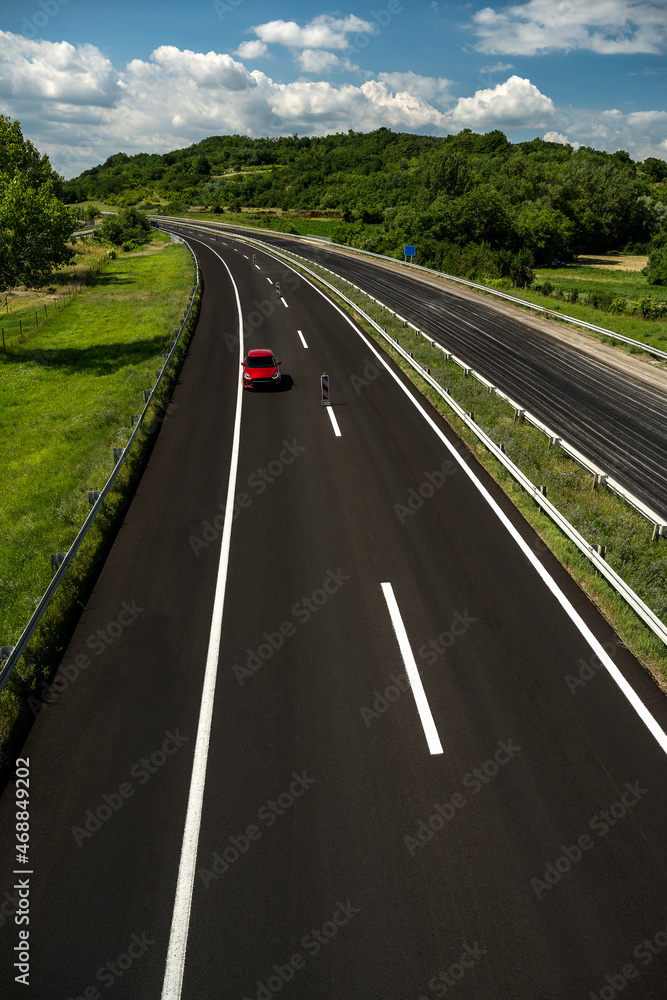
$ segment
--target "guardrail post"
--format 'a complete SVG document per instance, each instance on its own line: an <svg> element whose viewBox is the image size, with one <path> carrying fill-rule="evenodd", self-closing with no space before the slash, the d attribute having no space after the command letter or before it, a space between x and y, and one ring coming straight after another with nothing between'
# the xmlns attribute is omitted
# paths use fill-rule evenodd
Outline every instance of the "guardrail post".
<svg viewBox="0 0 667 1000"><path fill-rule="evenodd" d="M149 401L151 396L152 390L148 389L144 389L144 398L146 403Z"/></svg>
<svg viewBox="0 0 667 1000"><path fill-rule="evenodd" d="M517 407L514 412L514 421L521 421L525 414L525 409Z"/></svg>
<svg viewBox="0 0 667 1000"><path fill-rule="evenodd" d="M140 415L134 414L135 415L131 415L131 426L135 426L133 425L138 422L140 418Z"/></svg>
<svg viewBox="0 0 667 1000"><path fill-rule="evenodd" d="M123 454L124 448L120 447L114 447L113 451L114 459L114 465L116 465L120 460Z"/></svg>
<svg viewBox="0 0 667 1000"><path fill-rule="evenodd" d="M57 552L52 554L51 555L51 567L53 572L55 572L66 558L66 552Z"/></svg>
<svg viewBox="0 0 667 1000"><path fill-rule="evenodd" d="M606 485L607 481L607 475L600 473L595 473L593 481L593 489L596 490L599 485Z"/></svg>
<svg viewBox="0 0 667 1000"><path fill-rule="evenodd" d="M91 507L93 506L101 494L101 490L92 490L88 492L88 500Z"/></svg>

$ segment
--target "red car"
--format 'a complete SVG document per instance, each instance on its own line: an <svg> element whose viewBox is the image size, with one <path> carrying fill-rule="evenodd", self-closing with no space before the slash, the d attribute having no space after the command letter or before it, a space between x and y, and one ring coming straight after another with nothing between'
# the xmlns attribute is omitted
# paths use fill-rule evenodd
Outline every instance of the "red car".
<svg viewBox="0 0 667 1000"><path fill-rule="evenodd" d="M244 388L276 387L280 386L281 376L278 366L281 364L270 349L254 349L249 351L242 363L242 382Z"/></svg>

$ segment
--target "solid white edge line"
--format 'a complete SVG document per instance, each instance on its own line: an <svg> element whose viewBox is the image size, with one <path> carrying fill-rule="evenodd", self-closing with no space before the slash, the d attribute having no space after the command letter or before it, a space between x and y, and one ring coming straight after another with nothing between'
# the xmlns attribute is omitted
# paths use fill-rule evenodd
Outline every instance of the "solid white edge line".
<svg viewBox="0 0 667 1000"><path fill-rule="evenodd" d="M305 349L308 349L308 346L306 342L303 334L301 330L297 330L297 332Z"/></svg>
<svg viewBox="0 0 667 1000"><path fill-rule="evenodd" d="M443 754L443 750L414 656L393 590L391 583L384 581L381 585L383 591L406 670L428 746L431 755Z"/></svg>
<svg viewBox="0 0 667 1000"><path fill-rule="evenodd" d="M667 735L647 708L598 640L529 546L484 486L410 390L401 380L374 344L360 329L349 315L309 278L286 262L274 257L278 263L288 266L316 291L342 316L371 351L440 439L462 470L491 508L596 655L644 724L649 730L663 750L667 755ZM264 251L268 256L272 256L268 251Z"/></svg>
<svg viewBox="0 0 667 1000"><path fill-rule="evenodd" d="M334 431L336 437L341 437L342 435L335 415L330 404L325 407L327 411L331 421Z"/></svg>
<svg viewBox="0 0 667 1000"><path fill-rule="evenodd" d="M199 718L181 854L162 994L162 1000L180 1000L182 988L198 847L217 672L219 657L233 518L239 451L243 387L238 379L235 420L223 532ZM229 274L235 291L239 321L240 357L243 358L243 325L241 304L238 289L226 263L214 249L197 239L219 257Z"/></svg>

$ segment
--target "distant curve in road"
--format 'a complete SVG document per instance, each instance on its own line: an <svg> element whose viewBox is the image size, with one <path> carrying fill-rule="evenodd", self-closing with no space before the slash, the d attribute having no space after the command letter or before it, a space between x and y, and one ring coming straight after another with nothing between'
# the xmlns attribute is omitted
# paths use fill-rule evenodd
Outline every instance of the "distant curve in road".
<svg viewBox="0 0 667 1000"><path fill-rule="evenodd" d="M592 462L667 520L667 395L649 382L586 354L524 321L518 313L515 319L481 296L476 300L456 294L454 289L433 287L412 274L380 266L368 259L277 236L262 234L262 242L299 254L349 280L403 316L464 361L590 458Z"/></svg>

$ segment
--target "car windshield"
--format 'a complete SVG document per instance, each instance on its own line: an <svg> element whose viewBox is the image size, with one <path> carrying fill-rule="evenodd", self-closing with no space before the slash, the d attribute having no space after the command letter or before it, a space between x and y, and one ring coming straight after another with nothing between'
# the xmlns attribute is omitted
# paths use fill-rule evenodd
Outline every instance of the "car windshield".
<svg viewBox="0 0 667 1000"><path fill-rule="evenodd" d="M246 367L256 368L275 367L276 365L275 359L270 355L263 356L250 356L246 358Z"/></svg>

